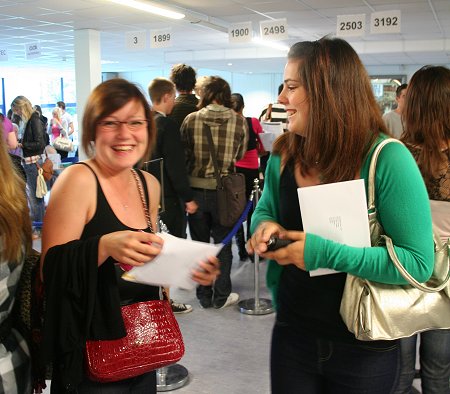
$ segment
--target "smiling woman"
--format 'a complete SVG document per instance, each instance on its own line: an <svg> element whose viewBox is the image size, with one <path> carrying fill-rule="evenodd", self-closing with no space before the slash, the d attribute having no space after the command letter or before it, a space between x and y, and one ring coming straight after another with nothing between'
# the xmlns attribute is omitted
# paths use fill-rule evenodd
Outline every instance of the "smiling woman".
<svg viewBox="0 0 450 394"><path fill-rule="evenodd" d="M58 178L53 188L44 222L42 245L42 268L47 306L45 318L44 351L47 361L53 364L52 392L62 392L72 386L78 393L129 392L131 387L137 392L156 393L156 377L154 371L143 371L139 376L110 383L101 383L91 380L84 371L83 341L121 338L126 336L120 306L159 299L160 291L158 287L128 282L122 279L119 265L138 266L151 262L160 252L164 242L156 233L160 191L159 183L151 174L133 169L137 163L150 154L156 132L149 105L143 94L134 84L122 79L112 79L97 86L88 99L83 120L83 146L90 159L67 168ZM218 274L218 260L212 256L208 262L202 262L192 278L202 284L210 284ZM67 333L62 341L56 340L61 332Z"/></svg>
<svg viewBox="0 0 450 394"><path fill-rule="evenodd" d="M272 336L271 364L272 394L296 393L301 386L304 394L343 394L356 393L383 394L392 392L398 371L398 342L394 340L365 342L357 340L344 324L339 312L347 273L366 279L387 284L402 284L406 283L390 261L385 245L380 243L369 247L352 247L332 241L313 233L305 233L298 198L298 188L363 178L367 185L369 163L375 147L386 138L384 125L372 91L369 78L361 61L351 46L344 40L325 37L317 41L296 43L290 49L284 73L284 86L279 98L289 116L288 132L277 139L267 166L263 192L252 218L252 234L248 248L269 260L267 279L277 305L277 317ZM396 249L402 253L402 262L410 274L422 282L428 280L432 270L433 249L430 208L426 191L418 169L407 149L401 144L388 144L382 151L378 160L376 182L378 216L385 230L393 239ZM276 251L268 251L267 244L271 236L292 242ZM338 273L320 276L318 268L332 268Z"/></svg>

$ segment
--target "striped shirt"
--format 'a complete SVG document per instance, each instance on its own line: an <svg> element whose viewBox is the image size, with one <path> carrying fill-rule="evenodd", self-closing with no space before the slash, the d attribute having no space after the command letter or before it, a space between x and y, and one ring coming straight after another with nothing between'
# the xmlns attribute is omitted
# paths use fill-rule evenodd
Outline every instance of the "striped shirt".
<svg viewBox="0 0 450 394"><path fill-rule="evenodd" d="M263 110L259 118L260 121L265 122L281 122L282 124L283 130L287 131L287 115L284 104L275 103L273 104L272 105L271 112L269 117L266 116L267 112L269 106L263 109Z"/></svg>
<svg viewBox="0 0 450 394"><path fill-rule="evenodd" d="M210 129L216 152L220 175L226 175L234 171L235 162L243 157L246 149L248 136L247 125L245 119L239 116L232 110L221 105L215 104L210 104L208 106L188 115L185 119L181 127L181 137L185 148L187 169L190 179L191 187L207 189L215 189L216 185L216 181L213 164L210 153L207 135L208 128Z"/></svg>

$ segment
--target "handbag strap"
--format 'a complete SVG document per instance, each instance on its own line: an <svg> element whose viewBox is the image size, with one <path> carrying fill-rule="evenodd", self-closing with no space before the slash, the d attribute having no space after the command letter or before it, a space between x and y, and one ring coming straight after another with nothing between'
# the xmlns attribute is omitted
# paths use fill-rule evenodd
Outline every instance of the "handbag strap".
<svg viewBox="0 0 450 394"><path fill-rule="evenodd" d="M273 104L271 103L270 103L267 108L265 116L265 121L269 121L270 123L272 116L272 108Z"/></svg>
<svg viewBox="0 0 450 394"><path fill-rule="evenodd" d="M450 279L450 266L447 275L443 282L433 287L427 285L419 282L411 276L401 263L396 252L391 238L386 235L382 235L385 241L387 250L391 260L404 279L414 287L422 291L431 293L434 292L438 292L445 288ZM388 138L379 143L375 149L372 156L369 169L368 190L368 210L376 213L375 200L375 174L378 157L383 147L389 143L393 142L398 143L403 145L401 141L392 138ZM435 245L435 253L442 251L444 253L447 246L443 244L433 224L433 237ZM447 250L447 266L449 266L448 252ZM375 214L374 218L377 220Z"/></svg>
<svg viewBox="0 0 450 394"><path fill-rule="evenodd" d="M372 156L369 169L368 182L368 207L369 211L376 211L375 202L375 177L377 160L380 153L383 147L389 143L398 143L404 145L399 140L392 138L388 138L379 143L375 148Z"/></svg>
<svg viewBox="0 0 450 394"><path fill-rule="evenodd" d="M218 163L215 148L214 150L214 145L212 137L212 135L210 127L206 124L205 124L207 132L208 145L210 153L214 167L215 176L217 181L217 186L222 189L222 180L221 180L218 168Z"/></svg>
<svg viewBox="0 0 450 394"><path fill-rule="evenodd" d="M147 224L150 229L150 230L153 234L154 231L152 226L151 219L148 207L144 194L141 180L135 169L131 169L134 178L136 182L137 186L140 196L144 212L146 218Z"/></svg>

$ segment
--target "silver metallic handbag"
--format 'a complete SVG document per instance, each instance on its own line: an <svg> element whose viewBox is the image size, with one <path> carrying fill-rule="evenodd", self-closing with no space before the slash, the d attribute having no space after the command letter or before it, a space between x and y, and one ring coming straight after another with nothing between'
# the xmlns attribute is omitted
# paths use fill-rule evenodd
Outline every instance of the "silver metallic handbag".
<svg viewBox="0 0 450 394"><path fill-rule="evenodd" d="M428 282L423 284L416 281L405 269L399 260L390 237L386 236L382 227L378 221L375 203L375 174L377 158L383 146L390 142L400 142L394 139L386 139L377 146L373 154L370 165L368 186L369 222L372 246L385 244L392 262L410 285L394 285L375 282L348 274L346 280L340 308L341 317L348 328L358 340L389 340L407 337L426 330L450 328L450 297L449 246L447 241L444 245L434 231L435 253L435 262L432 276Z"/></svg>

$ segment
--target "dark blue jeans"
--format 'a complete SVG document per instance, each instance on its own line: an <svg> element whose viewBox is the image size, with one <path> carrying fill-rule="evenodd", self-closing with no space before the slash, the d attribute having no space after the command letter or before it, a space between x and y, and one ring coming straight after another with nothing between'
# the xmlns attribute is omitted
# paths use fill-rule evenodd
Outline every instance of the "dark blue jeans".
<svg viewBox="0 0 450 394"><path fill-rule="evenodd" d="M425 394L450 394L450 386L449 382L450 376L450 330L431 330L420 333L420 357L421 379L422 392ZM395 394L410 394L415 374L416 356L417 335L409 338L400 339L401 359L401 364L399 382Z"/></svg>
<svg viewBox="0 0 450 394"><path fill-rule="evenodd" d="M30 215L32 221L41 222L43 221L45 209L45 203L44 198L36 198L37 181L38 173L37 165L34 163L30 164L23 164L24 169L26 174L27 182L27 192L30 209ZM42 164L41 159L38 163Z"/></svg>
<svg viewBox="0 0 450 394"><path fill-rule="evenodd" d="M216 191L204 189L193 189L194 193L194 199L198 205L198 209L196 213L188 216L188 220L190 233L193 240L209 243L212 237L214 244L220 243L232 229L219 224L217 212ZM212 286L197 286L197 297L204 308L213 306L217 308L223 306L232 290L232 285L230 276L232 261L231 243L223 247L218 256L220 263L220 274Z"/></svg>
<svg viewBox="0 0 450 394"><path fill-rule="evenodd" d="M318 338L312 335L293 330L283 323L276 322L273 330L271 354L271 378L272 394L386 394L390 394L395 386L398 373L399 356L398 341L394 341L385 348L372 348L370 342L360 342L352 344Z"/></svg>

